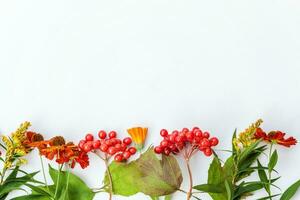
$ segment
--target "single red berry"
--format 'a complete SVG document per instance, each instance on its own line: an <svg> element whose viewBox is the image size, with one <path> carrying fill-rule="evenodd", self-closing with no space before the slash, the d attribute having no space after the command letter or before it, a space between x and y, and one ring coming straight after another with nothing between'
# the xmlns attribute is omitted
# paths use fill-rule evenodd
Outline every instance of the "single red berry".
<svg viewBox="0 0 300 200"><path fill-rule="evenodd" d="M192 132L194 132L195 134L196 130L200 130L199 127L193 127Z"/></svg>
<svg viewBox="0 0 300 200"><path fill-rule="evenodd" d="M122 142L120 151L125 151L127 147L127 145L123 143Z"/></svg>
<svg viewBox="0 0 300 200"><path fill-rule="evenodd" d="M102 152L106 152L108 150L109 146L108 145L104 143L105 144L101 144L100 149Z"/></svg>
<svg viewBox="0 0 300 200"><path fill-rule="evenodd" d="M201 137L199 138L203 137L203 134L201 130L196 130L194 133L196 137Z"/></svg>
<svg viewBox="0 0 300 200"><path fill-rule="evenodd" d="M154 148L154 152L157 154L161 154L163 150L163 148L159 146L158 146Z"/></svg>
<svg viewBox="0 0 300 200"><path fill-rule="evenodd" d="M117 144L121 144L123 142L119 139L115 138L116 145Z"/></svg>
<svg viewBox="0 0 300 200"><path fill-rule="evenodd" d="M179 136L176 136L175 138L175 142L178 143L183 142L183 137Z"/></svg>
<svg viewBox="0 0 300 200"><path fill-rule="evenodd" d="M207 138L203 138L201 142L200 141L200 146L205 147L210 147L210 143L208 139Z"/></svg>
<svg viewBox="0 0 300 200"><path fill-rule="evenodd" d="M196 136L194 138L194 142L197 143L199 143L201 140L201 138Z"/></svg>
<svg viewBox="0 0 300 200"><path fill-rule="evenodd" d="M107 153L111 155L114 155L117 151L117 149L116 148L111 146L111 147L108 148Z"/></svg>
<svg viewBox="0 0 300 200"><path fill-rule="evenodd" d="M129 151L125 151L123 154L123 156L125 159L129 159L131 155L131 154Z"/></svg>
<svg viewBox="0 0 300 200"><path fill-rule="evenodd" d="M194 133L192 132L187 132L186 135L187 140L192 141L194 138Z"/></svg>
<svg viewBox="0 0 300 200"><path fill-rule="evenodd" d="M168 135L168 131L166 129L162 129L160 132L160 134L162 137L166 137Z"/></svg>
<svg viewBox="0 0 300 200"><path fill-rule="evenodd" d="M88 134L85 136L85 140L88 141L93 141L94 139L93 135L92 134Z"/></svg>
<svg viewBox="0 0 300 200"><path fill-rule="evenodd" d="M123 155L121 154L117 154L116 156L115 154L114 160L117 162L122 162L123 158Z"/></svg>
<svg viewBox="0 0 300 200"><path fill-rule="evenodd" d="M177 136L179 133L179 131L175 130L172 132L172 135Z"/></svg>
<svg viewBox="0 0 300 200"><path fill-rule="evenodd" d="M83 146L83 151L88 152L90 152L92 149L92 144L88 143L85 143Z"/></svg>
<svg viewBox="0 0 300 200"><path fill-rule="evenodd" d="M87 142L84 140L80 140L79 145L78 143L78 147L82 150L83 149L83 145Z"/></svg>
<svg viewBox="0 0 300 200"><path fill-rule="evenodd" d="M184 128L183 127L182 132L187 133L185 132L189 132L189 129L188 128Z"/></svg>
<svg viewBox="0 0 300 200"><path fill-rule="evenodd" d="M207 156L211 156L213 152L212 152L211 148L207 148L204 150L204 154Z"/></svg>
<svg viewBox="0 0 300 200"><path fill-rule="evenodd" d="M135 147L131 147L127 150L132 154L130 155L134 155L136 152L137 151Z"/></svg>
<svg viewBox="0 0 300 200"><path fill-rule="evenodd" d="M132 143L132 139L129 137L127 137L123 139L123 143L127 144L125 145L130 145Z"/></svg>
<svg viewBox="0 0 300 200"><path fill-rule="evenodd" d="M101 139L105 139L107 135L105 131L104 130L100 130L98 133L99 138Z"/></svg>
<svg viewBox="0 0 300 200"><path fill-rule="evenodd" d="M98 149L99 148L101 144L100 140L97 140L93 141L93 147L94 149Z"/></svg>
<svg viewBox="0 0 300 200"><path fill-rule="evenodd" d="M115 146L114 147L119 151L123 150L122 149L122 148L121 144L117 144L119 143L115 144Z"/></svg>
<svg viewBox="0 0 300 200"><path fill-rule="evenodd" d="M175 138L176 136L172 134L168 136L168 140L173 143L175 142Z"/></svg>
<svg viewBox="0 0 300 200"><path fill-rule="evenodd" d="M112 139L107 139L106 138L105 143L107 146L112 146L113 144L111 140Z"/></svg>
<svg viewBox="0 0 300 200"><path fill-rule="evenodd" d="M210 142L211 146L217 146L219 142L219 140L215 137L214 137L210 139Z"/></svg>
<svg viewBox="0 0 300 200"><path fill-rule="evenodd" d="M208 139L210 136L211 135L207 132L204 132L203 135L203 137Z"/></svg>
<svg viewBox="0 0 300 200"><path fill-rule="evenodd" d="M169 147L171 151L175 151L177 148L175 144L170 144Z"/></svg>
<svg viewBox="0 0 300 200"><path fill-rule="evenodd" d="M109 138L115 138L117 135L118 134L114 131L111 131L109 134Z"/></svg>
<svg viewBox="0 0 300 200"><path fill-rule="evenodd" d="M161 141L160 145L163 147L167 147L169 143L167 140L162 140L164 141Z"/></svg>
<svg viewBox="0 0 300 200"><path fill-rule="evenodd" d="M165 148L164 150L164 154L168 156L171 152L169 148Z"/></svg>

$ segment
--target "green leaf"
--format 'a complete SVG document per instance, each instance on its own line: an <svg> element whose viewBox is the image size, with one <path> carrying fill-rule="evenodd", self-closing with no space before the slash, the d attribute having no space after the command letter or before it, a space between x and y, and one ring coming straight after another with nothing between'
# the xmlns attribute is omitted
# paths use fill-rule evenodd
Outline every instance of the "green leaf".
<svg viewBox="0 0 300 200"><path fill-rule="evenodd" d="M232 200L232 190L227 180L225 180L225 186L227 193L227 198L228 200Z"/></svg>
<svg viewBox="0 0 300 200"><path fill-rule="evenodd" d="M172 195L166 195L164 199L165 200L171 200L172 199Z"/></svg>
<svg viewBox="0 0 300 200"><path fill-rule="evenodd" d="M29 195L28 195L17 197L10 200L50 200L52 199L43 195L33 194Z"/></svg>
<svg viewBox="0 0 300 200"><path fill-rule="evenodd" d="M79 200L92 200L95 194L79 177L69 172L69 174L65 171L61 171L60 174L59 185L59 189L58 196L67 195L70 200L74 199ZM49 165L49 173L54 183L56 184L59 171L54 169ZM69 176L69 182L67 191L64 191L66 187L67 179L68 181L68 176ZM68 192L65 195L64 192Z"/></svg>
<svg viewBox="0 0 300 200"><path fill-rule="evenodd" d="M277 151L276 149L272 154L272 155L268 164L268 168L269 172L273 172L272 171L276 165L278 160L278 156Z"/></svg>
<svg viewBox="0 0 300 200"><path fill-rule="evenodd" d="M180 168L176 160L173 156L168 156L162 155L162 160L159 160L153 150L153 148L149 148L146 152L141 155L141 157L136 160L129 163L122 163L112 162L109 167L112 176L113 188L113 193L116 194L126 196L130 196L140 192L153 197L162 196L166 195L171 194L179 189L182 182L182 176ZM105 185L109 185L109 181L108 176L106 171L104 182Z"/></svg>
<svg viewBox="0 0 300 200"><path fill-rule="evenodd" d="M250 182L246 183L244 182L240 184L237 188L234 193L234 198L240 199L238 198L244 195L247 195L255 191L262 189L264 186L264 184L260 182L256 181L254 182Z"/></svg>
<svg viewBox="0 0 300 200"><path fill-rule="evenodd" d="M268 185L269 179L267 177L265 170L261 169L262 167L262 166L259 160L257 160L257 164L260 169L258 169L258 174L261 181L263 182L265 190L269 193L270 193L270 189L269 184Z"/></svg>
<svg viewBox="0 0 300 200"><path fill-rule="evenodd" d="M220 185L210 184L200 184L202 185L197 185L193 187L195 189L203 192L210 193L220 193L224 192L224 187L221 186L223 185L218 184Z"/></svg>
<svg viewBox="0 0 300 200"><path fill-rule="evenodd" d="M236 139L237 129L235 129L235 130L232 137L232 151L235 156L237 150L236 149L234 145L234 140Z"/></svg>
<svg viewBox="0 0 300 200"><path fill-rule="evenodd" d="M290 200L296 193L300 186L300 180L298 180L298 181L291 185L283 194L280 199L281 200Z"/></svg>

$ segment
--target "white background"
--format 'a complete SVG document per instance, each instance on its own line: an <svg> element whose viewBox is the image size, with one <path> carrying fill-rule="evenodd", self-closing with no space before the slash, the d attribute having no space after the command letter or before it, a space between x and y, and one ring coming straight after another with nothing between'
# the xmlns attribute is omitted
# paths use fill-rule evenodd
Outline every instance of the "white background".
<svg viewBox="0 0 300 200"><path fill-rule="evenodd" d="M0 132L7 134L14 130L22 121L28 120L32 122L32 129L49 137L60 134L64 135L68 140L78 141L88 132L96 132L100 129L116 129L122 137L126 135L126 128L137 125L150 127L147 145L160 142L159 132L161 128L173 129L197 125L219 137L221 141L220 148L229 148L232 132L236 127L240 131L259 118L263 118L265 122L263 127L267 130L280 129L300 139L300 92L300 39L300 4L298 0L274 1L267 0L247 1L167 1L163 0L145 1L140 0L116 1L102 1L98 0L82 1L29 1L0 1ZM299 178L300 150L299 145L291 149L278 147L280 156L278 168L282 177L277 184L284 189ZM100 186L105 168L100 161L92 156L90 167L86 170L76 169L75 173L79 175L92 187ZM195 183L204 183L206 179L206 172L211 159L198 154L192 161ZM36 151L26 169L31 170L38 170L40 166ZM128 198L134 200L147 199L143 194ZM106 194L97 195L95 199L106 199ZM184 199L184 195L176 194L173 199ZM182 186L186 190L187 179ZM126 199L121 197L115 197L116 200ZM182 165L183 173L186 178L185 169ZM222 157L226 157L227 153L221 153ZM294 199L300 199L299 193ZM258 195L264 196L263 192Z"/></svg>

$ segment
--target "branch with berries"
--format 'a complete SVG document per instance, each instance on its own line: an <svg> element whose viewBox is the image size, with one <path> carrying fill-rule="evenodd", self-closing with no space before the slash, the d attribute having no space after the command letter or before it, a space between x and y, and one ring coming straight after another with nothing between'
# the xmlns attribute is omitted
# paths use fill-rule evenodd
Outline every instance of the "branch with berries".
<svg viewBox="0 0 300 200"><path fill-rule="evenodd" d="M127 129L127 136L119 137L121 134L114 131L101 130L96 134L89 133L78 143L66 140L63 136L59 135L46 139L43 134L28 130L31 124L27 122L22 123L18 129L9 135L2 137L0 160L2 169L0 173L0 199L21 200L35 199L40 200L93 200L98 193L107 193L109 200L113 200L118 195L130 198L136 194L141 193L153 200L165 199L166 200L175 199L174 193L179 192L184 195L187 200L204 198L203 193L207 193L212 200L233 200L246 199L260 191L265 191L265 196L255 198L269 200L289 200L294 198L300 185L300 180L296 181L283 192L279 188L276 184L280 176L276 167L279 160L278 147L290 148L297 144L297 140L291 136L287 137L285 133L277 130L267 132L261 126L263 120L258 120L247 128L239 133L235 130L231 139L232 147L228 150L219 150L215 148L219 143L219 138L211 136L209 132L196 127L170 131L163 128L160 132L161 140L158 145L145 148L145 143L148 133L148 128L142 127L135 127ZM76 166L85 169L91 165L90 160L90 155L94 155L100 159L105 167L103 180L100 188L90 188L73 170ZM207 182L200 184L206 178L193 175L195 168L190 161L198 152L213 159L208 169ZM25 163L25 156L33 152L37 150L43 180L37 180L33 177L39 172L26 172L21 168ZM23 190L24 186L32 192L14 198L9 195L15 190ZM229 153L228 158L223 162L219 156L223 152ZM182 169L187 171L186 180L182 173ZM183 185L183 181L187 182L187 189ZM268 159L261 159L264 155ZM52 180L47 180L49 176Z"/></svg>

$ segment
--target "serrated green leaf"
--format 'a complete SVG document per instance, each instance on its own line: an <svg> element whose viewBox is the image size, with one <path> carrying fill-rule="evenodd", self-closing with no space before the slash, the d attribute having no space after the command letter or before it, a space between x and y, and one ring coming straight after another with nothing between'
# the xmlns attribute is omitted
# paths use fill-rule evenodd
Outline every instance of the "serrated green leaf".
<svg viewBox="0 0 300 200"><path fill-rule="evenodd" d="M298 181L291 185L283 194L280 199L281 200L288 200L292 199L292 198L296 193L300 186L300 180L298 180Z"/></svg>
<svg viewBox="0 0 300 200"><path fill-rule="evenodd" d="M180 168L176 160L173 156L168 156L162 155L162 160L159 160L153 150L153 148L149 148L146 152L142 154L140 158L136 160L129 163L120 163L112 162L109 167L112 176L113 188L113 193L125 196L130 196L140 192L153 197L166 195L171 194L179 189L182 182L182 176ZM107 172L103 184L108 185L109 184Z"/></svg>

